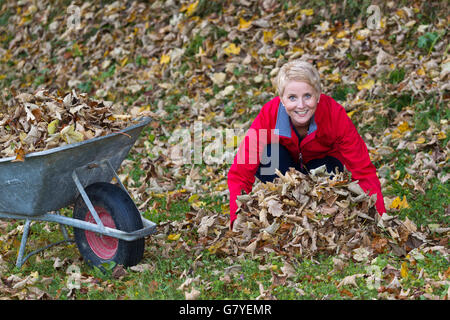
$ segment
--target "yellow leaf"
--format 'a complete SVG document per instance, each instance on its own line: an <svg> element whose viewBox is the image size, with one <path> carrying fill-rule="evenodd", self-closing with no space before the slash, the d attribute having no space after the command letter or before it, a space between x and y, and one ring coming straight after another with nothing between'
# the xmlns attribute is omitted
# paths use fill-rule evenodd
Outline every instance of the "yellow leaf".
<svg viewBox="0 0 450 320"><path fill-rule="evenodd" d="M121 67L125 66L128 61L128 57L125 57L121 62Z"/></svg>
<svg viewBox="0 0 450 320"><path fill-rule="evenodd" d="M56 132L56 129L59 123L59 121L60 120L56 119L52 121L48 124L48 134L52 135L53 134Z"/></svg>
<svg viewBox="0 0 450 320"><path fill-rule="evenodd" d="M345 31L340 31L336 36L336 38L340 39L345 37L347 34L348 33L344 30Z"/></svg>
<svg viewBox="0 0 450 320"><path fill-rule="evenodd" d="M198 4L199 4L199 0L196 1L188 5L183 5L180 10L180 12L186 12L187 17L188 16L192 16L197 8Z"/></svg>
<svg viewBox="0 0 450 320"><path fill-rule="evenodd" d="M410 208L410 207L407 201L405 196L404 196L402 201L401 202L399 206L400 209L409 208Z"/></svg>
<svg viewBox="0 0 450 320"><path fill-rule="evenodd" d="M170 55L165 55L164 53L161 57L160 62L160 64L166 64L170 62Z"/></svg>
<svg viewBox="0 0 450 320"><path fill-rule="evenodd" d="M370 79L357 85L358 90L366 89L369 90L373 87L375 83L373 79Z"/></svg>
<svg viewBox="0 0 450 320"><path fill-rule="evenodd" d="M151 107L151 105L145 105L141 107L140 106L139 113L142 112L146 111L150 111Z"/></svg>
<svg viewBox="0 0 450 320"><path fill-rule="evenodd" d="M347 114L349 117L349 118L353 117L351 116L357 111L355 110L352 111L347 113Z"/></svg>
<svg viewBox="0 0 450 320"><path fill-rule="evenodd" d="M440 131L437 136L439 140L442 140L446 138L447 137L445 133L442 131Z"/></svg>
<svg viewBox="0 0 450 320"><path fill-rule="evenodd" d="M251 25L251 20L247 21L241 17L240 20L240 21L238 29L240 30L244 29L248 29Z"/></svg>
<svg viewBox="0 0 450 320"><path fill-rule="evenodd" d="M420 137L414 142L417 144L422 144L427 140L423 137Z"/></svg>
<svg viewBox="0 0 450 320"><path fill-rule="evenodd" d="M341 81L341 79L338 73L331 73L326 75L326 79L330 81L336 82L336 83Z"/></svg>
<svg viewBox="0 0 450 320"><path fill-rule="evenodd" d="M398 207L401 201L401 199L397 196L392 202L390 206L390 209L394 208L393 209L399 208Z"/></svg>
<svg viewBox="0 0 450 320"><path fill-rule="evenodd" d="M84 138L83 134L75 130L73 125L71 125L63 128L60 133L62 138L63 138L66 143L70 144L83 141L85 139Z"/></svg>
<svg viewBox="0 0 450 320"><path fill-rule="evenodd" d="M396 11L396 15L401 18L406 18L405 13L406 12L401 9L399 9Z"/></svg>
<svg viewBox="0 0 450 320"><path fill-rule="evenodd" d="M221 206L222 214L229 214L230 209L229 206L229 205L224 204L222 205Z"/></svg>
<svg viewBox="0 0 450 320"><path fill-rule="evenodd" d="M292 49L292 53L293 51L294 53L299 52L301 54L305 53L304 52L304 50L302 48L294 46Z"/></svg>
<svg viewBox="0 0 450 320"><path fill-rule="evenodd" d="M288 40L277 38L279 39L274 40L274 43L278 46L279 46L283 47L288 45L289 43L289 41Z"/></svg>
<svg viewBox="0 0 450 320"><path fill-rule="evenodd" d="M188 202L191 203L195 201L199 198L199 195L197 194L193 194L193 195L189 197Z"/></svg>
<svg viewBox="0 0 450 320"><path fill-rule="evenodd" d="M401 174L399 170L396 170L396 171L392 177L394 180L398 180L400 176L400 174Z"/></svg>
<svg viewBox="0 0 450 320"><path fill-rule="evenodd" d="M201 208L206 206L206 203L203 201L196 201L192 203L191 204L193 208L198 210L201 209Z"/></svg>
<svg viewBox="0 0 450 320"><path fill-rule="evenodd" d="M407 278L408 274L408 271L407 262L403 262L401 268L400 273L402 278Z"/></svg>
<svg viewBox="0 0 450 320"><path fill-rule="evenodd" d="M169 234L167 238L168 240L172 241L176 241L180 238L181 234Z"/></svg>
<svg viewBox="0 0 450 320"><path fill-rule="evenodd" d="M6 52L2 53L2 56L0 60L2 62L7 62L12 57L12 53L8 50Z"/></svg>
<svg viewBox="0 0 450 320"><path fill-rule="evenodd" d="M402 133L406 132L404 131L409 131L411 130L408 123L404 121L398 126L399 131Z"/></svg>
<svg viewBox="0 0 450 320"><path fill-rule="evenodd" d="M424 76L425 74L425 70L422 68L421 68L417 70L417 74L421 76Z"/></svg>
<svg viewBox="0 0 450 320"><path fill-rule="evenodd" d="M334 43L334 41L333 37L330 37L327 42L323 45L323 48L326 49L326 48Z"/></svg>
<svg viewBox="0 0 450 320"><path fill-rule="evenodd" d="M251 293L251 290L248 288L244 288L243 290L243 294L244 293L248 295L252 294Z"/></svg>
<svg viewBox="0 0 450 320"><path fill-rule="evenodd" d="M224 52L229 55L233 54L236 55L240 53L241 48L236 46L234 43L231 43L228 47L224 49Z"/></svg>
<svg viewBox="0 0 450 320"><path fill-rule="evenodd" d="M379 39L379 43L383 45L383 46L387 46L389 43L387 40L383 39Z"/></svg>
<svg viewBox="0 0 450 320"><path fill-rule="evenodd" d="M272 41L274 35L274 31L263 31L263 39L264 43L268 43L268 42Z"/></svg>
<svg viewBox="0 0 450 320"><path fill-rule="evenodd" d="M199 47L199 50L197 55L196 53L196 57L206 56L206 55L202 47Z"/></svg>
<svg viewBox="0 0 450 320"><path fill-rule="evenodd" d="M6 75L2 74L1 76L0 74L0 80L2 80L6 78Z"/></svg>
<svg viewBox="0 0 450 320"><path fill-rule="evenodd" d="M312 16L314 13L314 9L303 9L299 12L302 14L305 14L307 16Z"/></svg>
<svg viewBox="0 0 450 320"><path fill-rule="evenodd" d="M361 41L366 39L369 35L370 34L370 30L366 29L361 29L363 30L359 30L356 34L356 39Z"/></svg>
<svg viewBox="0 0 450 320"><path fill-rule="evenodd" d="M389 208L400 209L410 208L410 207L405 196L401 200L400 197L396 197L392 202Z"/></svg>
<svg viewBox="0 0 450 320"><path fill-rule="evenodd" d="M205 120L208 122L210 122L216 115L216 113L214 112L210 112L205 116Z"/></svg>
<svg viewBox="0 0 450 320"><path fill-rule="evenodd" d="M397 129L396 129L392 132L391 137L394 139L398 139L403 137L403 134ZM385 136L390 134L388 133L386 134L385 135Z"/></svg>

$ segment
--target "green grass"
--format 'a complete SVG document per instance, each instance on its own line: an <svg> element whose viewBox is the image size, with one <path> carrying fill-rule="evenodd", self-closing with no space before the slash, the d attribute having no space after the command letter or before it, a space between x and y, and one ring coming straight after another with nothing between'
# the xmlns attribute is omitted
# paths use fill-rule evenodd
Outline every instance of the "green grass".
<svg viewBox="0 0 450 320"><path fill-rule="evenodd" d="M196 35L190 43L186 49L185 54L187 57L191 57L198 53L199 49L202 45L205 38L199 35Z"/></svg>
<svg viewBox="0 0 450 320"><path fill-rule="evenodd" d="M332 98L339 102L346 101L347 99L347 95L350 94L354 94L357 92L356 87L355 85L351 86L347 85L340 85L342 86L337 86L334 90L331 96L332 96Z"/></svg>
<svg viewBox="0 0 450 320"><path fill-rule="evenodd" d="M443 100L439 104L436 97L432 96L425 99L424 102L417 104L415 109L416 111L414 115L414 132L418 133L419 132L426 131L430 126L430 122L433 122L439 124L441 120L450 119L450 111Z"/></svg>
<svg viewBox="0 0 450 320"><path fill-rule="evenodd" d="M405 74L405 70L403 68L397 69L396 69L389 73L389 82L394 85L399 83L404 80Z"/></svg>
<svg viewBox="0 0 450 320"><path fill-rule="evenodd" d="M418 192L412 192L410 188L405 188L397 182L392 182L392 191L385 192L388 196L390 194L402 197L406 196L410 208L403 209L399 212L399 216L403 219L407 217L415 222L418 226L432 224L438 224L446 226L450 225L450 217L445 214L446 208L450 205L450 201L448 197L450 193L450 183L446 182L445 184L441 183L438 179L434 178L429 182L431 187L425 190L425 194Z"/></svg>

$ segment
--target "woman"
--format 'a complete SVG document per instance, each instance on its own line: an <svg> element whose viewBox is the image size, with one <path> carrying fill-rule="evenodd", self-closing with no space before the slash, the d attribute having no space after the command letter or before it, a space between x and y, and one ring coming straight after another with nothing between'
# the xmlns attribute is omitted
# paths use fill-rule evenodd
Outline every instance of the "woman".
<svg viewBox="0 0 450 320"><path fill-rule="evenodd" d="M325 164L328 172L342 171L344 166L350 171L354 180L359 180L359 184L364 191L377 195L376 208L380 215L386 212L380 184L375 167L370 160L367 147L343 107L330 97L321 93L320 77L317 70L309 62L294 60L283 65L278 74L276 81L277 90L279 95L264 105L252 124L241 144L228 174L228 183L230 194L230 229L236 217L237 206L236 201L242 190L246 193L250 193L256 176L263 182L272 181L276 177L274 169L278 169L284 174L291 166L304 173Z"/></svg>

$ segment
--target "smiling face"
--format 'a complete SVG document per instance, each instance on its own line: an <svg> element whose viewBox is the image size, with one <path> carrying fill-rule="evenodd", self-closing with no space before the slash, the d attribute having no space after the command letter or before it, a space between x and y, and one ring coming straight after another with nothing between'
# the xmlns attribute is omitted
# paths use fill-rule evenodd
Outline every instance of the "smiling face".
<svg viewBox="0 0 450 320"><path fill-rule="evenodd" d="M319 96L314 88L305 82L299 81L289 81L286 85L283 93L280 98L294 126L299 129L307 127L316 110L319 99Z"/></svg>

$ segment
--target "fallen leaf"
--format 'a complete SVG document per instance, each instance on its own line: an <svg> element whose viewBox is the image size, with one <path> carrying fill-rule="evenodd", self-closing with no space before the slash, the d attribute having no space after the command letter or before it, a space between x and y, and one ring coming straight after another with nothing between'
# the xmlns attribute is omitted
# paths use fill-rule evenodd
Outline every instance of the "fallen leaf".
<svg viewBox="0 0 450 320"><path fill-rule="evenodd" d="M189 292L185 292L185 296L186 300L197 300L200 296L201 292L194 288L191 288L193 289Z"/></svg>
<svg viewBox="0 0 450 320"><path fill-rule="evenodd" d="M341 280L337 286L337 288L340 288L341 286L348 285L356 287L358 286L356 282L356 278L365 276L363 275L365 274L356 274L348 276Z"/></svg>
<svg viewBox="0 0 450 320"><path fill-rule="evenodd" d="M240 52L241 48L237 46L233 43L230 43L224 50L225 53L229 55L238 55Z"/></svg>
<svg viewBox="0 0 450 320"><path fill-rule="evenodd" d="M163 54L162 56L161 54L160 63L161 64L168 64L170 61L170 55Z"/></svg>
<svg viewBox="0 0 450 320"><path fill-rule="evenodd" d="M400 274L402 278L407 278L408 276L408 267L407 262L403 262L401 266Z"/></svg>
<svg viewBox="0 0 450 320"><path fill-rule="evenodd" d="M178 239L182 236L181 235L180 233L176 234L169 234L167 237L167 239L171 241L175 241L180 240Z"/></svg>

